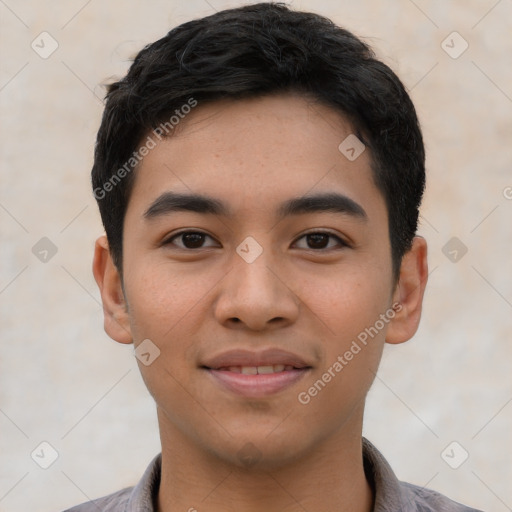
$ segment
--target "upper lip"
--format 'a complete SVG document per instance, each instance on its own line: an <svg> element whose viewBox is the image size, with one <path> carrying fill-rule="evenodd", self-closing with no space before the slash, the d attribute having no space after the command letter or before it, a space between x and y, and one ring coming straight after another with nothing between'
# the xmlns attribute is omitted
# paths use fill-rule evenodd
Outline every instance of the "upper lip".
<svg viewBox="0 0 512 512"><path fill-rule="evenodd" d="M230 350L205 360L201 366L211 369L216 369L228 367L250 367L278 365L292 366L296 368L306 368L311 367L301 357L290 352L278 349L268 349L258 352L243 350Z"/></svg>

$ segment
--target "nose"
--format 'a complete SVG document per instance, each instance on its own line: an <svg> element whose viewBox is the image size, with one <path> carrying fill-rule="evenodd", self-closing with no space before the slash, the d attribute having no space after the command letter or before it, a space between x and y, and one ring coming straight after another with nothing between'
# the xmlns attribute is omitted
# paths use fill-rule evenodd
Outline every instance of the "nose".
<svg viewBox="0 0 512 512"><path fill-rule="evenodd" d="M258 331L285 327L294 323L298 319L301 301L292 288L289 276L270 254L270 251L264 251L257 259L249 263L235 253L231 261L231 270L221 282L221 288L214 306L214 312L217 319L220 323L230 328L247 329Z"/></svg>

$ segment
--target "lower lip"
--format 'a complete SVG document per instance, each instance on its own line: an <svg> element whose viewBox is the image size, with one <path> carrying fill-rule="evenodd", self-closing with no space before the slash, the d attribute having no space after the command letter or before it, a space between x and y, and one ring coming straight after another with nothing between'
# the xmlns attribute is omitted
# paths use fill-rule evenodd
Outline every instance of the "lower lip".
<svg viewBox="0 0 512 512"><path fill-rule="evenodd" d="M302 369L297 369L269 374L262 374L250 375L222 370L207 369L208 373L218 382L226 388L234 393L248 397L265 397L282 391L299 381L309 371L309 367Z"/></svg>

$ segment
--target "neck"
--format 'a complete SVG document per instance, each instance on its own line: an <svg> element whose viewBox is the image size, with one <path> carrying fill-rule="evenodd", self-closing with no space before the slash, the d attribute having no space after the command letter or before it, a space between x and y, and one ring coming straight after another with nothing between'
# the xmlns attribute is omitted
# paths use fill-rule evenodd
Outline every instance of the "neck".
<svg viewBox="0 0 512 512"><path fill-rule="evenodd" d="M370 512L373 508L373 492L366 479L363 466L361 429L349 435L345 429L319 444L309 453L283 466L263 469L242 468L201 449L180 431L163 424L160 417L160 426L162 442L162 468L157 510L161 512L187 511L192 512L262 512L303 512L307 510L335 510L341 512Z"/></svg>

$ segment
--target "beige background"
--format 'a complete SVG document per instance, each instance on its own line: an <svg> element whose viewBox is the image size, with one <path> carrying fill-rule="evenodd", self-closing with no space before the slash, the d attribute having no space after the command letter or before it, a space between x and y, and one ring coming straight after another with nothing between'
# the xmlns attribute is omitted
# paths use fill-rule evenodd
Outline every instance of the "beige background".
<svg viewBox="0 0 512 512"><path fill-rule="evenodd" d="M99 295L90 269L94 238L103 232L88 181L94 141L102 109L102 81L125 73L130 55L183 21L242 3L217 0L166 1L0 0L0 104L1 108L0 271L1 345L0 364L0 511L56 511L135 483L160 447L154 405L140 378L131 349L115 343L103 332ZM427 486L486 511L512 511L512 314L512 65L512 0L471 0L322 1L294 0L294 7L323 13L370 42L410 89L422 123L428 154L428 185L420 232L428 239L431 274L420 331L410 343L386 349L381 369L369 396L364 434L386 455L400 479ZM58 451L58 460L45 471L29 455L45 440ZM451 469L440 454L454 440L470 454L458 469ZM56 245L58 252L44 264L31 249L44 236ZM453 236L467 247L467 253L454 263L442 251ZM45 30L59 43L56 52L44 59L30 47L34 39L39 51L51 49L49 36L37 37ZM443 40L455 30L470 46L459 58L451 58L465 42L453 35L447 39L451 56L443 50ZM460 458L462 448L455 448L452 459Z"/></svg>

